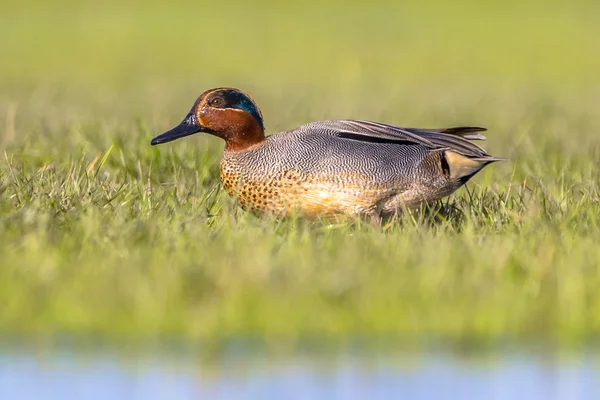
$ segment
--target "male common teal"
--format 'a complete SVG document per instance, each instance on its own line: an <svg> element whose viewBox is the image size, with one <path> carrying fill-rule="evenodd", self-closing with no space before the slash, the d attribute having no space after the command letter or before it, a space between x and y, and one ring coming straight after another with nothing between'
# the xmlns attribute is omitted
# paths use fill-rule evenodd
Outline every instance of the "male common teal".
<svg viewBox="0 0 600 400"><path fill-rule="evenodd" d="M381 123L356 120L332 120L309 123L288 131L265 137L262 113L250 96L235 88L217 88L206 91L198 97L191 110L178 126L152 139L151 145L163 144L198 132L204 132L225 139L225 147L220 166L220 174L225 190L237 200L241 207L258 212L272 212L283 217L294 211L306 216L357 215L378 218L422 203L437 200L454 192L485 166L501 159L490 156L485 150L469 141L486 139L479 132L486 130L478 127L459 127L444 129L422 129L397 127Z"/></svg>

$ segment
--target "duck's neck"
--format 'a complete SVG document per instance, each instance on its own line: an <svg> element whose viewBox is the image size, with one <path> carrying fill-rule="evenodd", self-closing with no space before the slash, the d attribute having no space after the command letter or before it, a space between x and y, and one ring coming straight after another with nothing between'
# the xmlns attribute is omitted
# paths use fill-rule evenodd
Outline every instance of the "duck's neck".
<svg viewBox="0 0 600 400"><path fill-rule="evenodd" d="M243 127L243 129L233 130L225 134L223 138L224 138L226 142L225 151L242 151L257 145L265 141L266 140L263 129L257 124L250 124L250 126Z"/></svg>

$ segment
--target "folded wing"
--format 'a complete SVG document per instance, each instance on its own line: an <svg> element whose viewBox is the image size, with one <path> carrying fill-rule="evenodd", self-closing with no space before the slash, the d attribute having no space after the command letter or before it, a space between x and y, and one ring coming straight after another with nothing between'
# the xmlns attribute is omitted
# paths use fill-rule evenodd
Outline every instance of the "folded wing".
<svg viewBox="0 0 600 400"><path fill-rule="evenodd" d="M360 120L330 120L328 121L320 121L304 125L300 129L308 133L318 133L332 135L350 140L380 143L416 144L425 146L433 150L451 150L467 157L491 161L497 159L491 156L482 148L468 140L485 140L484 136L478 133L486 130L485 128L475 127L458 127L442 129L423 129L398 127L376 122Z"/></svg>

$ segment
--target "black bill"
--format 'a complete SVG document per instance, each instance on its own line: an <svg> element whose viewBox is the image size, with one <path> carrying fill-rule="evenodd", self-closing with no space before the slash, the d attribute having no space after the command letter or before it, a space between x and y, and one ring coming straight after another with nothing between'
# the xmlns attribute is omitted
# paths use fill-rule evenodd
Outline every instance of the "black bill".
<svg viewBox="0 0 600 400"><path fill-rule="evenodd" d="M152 139L151 145L155 145L165 143L187 136L200 132L204 129L198 122L196 116L191 111L183 120L179 125L168 131Z"/></svg>

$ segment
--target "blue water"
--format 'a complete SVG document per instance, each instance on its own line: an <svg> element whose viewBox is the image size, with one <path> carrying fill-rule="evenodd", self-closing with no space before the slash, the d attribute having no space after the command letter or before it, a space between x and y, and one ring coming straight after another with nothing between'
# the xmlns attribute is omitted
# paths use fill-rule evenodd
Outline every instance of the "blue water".
<svg viewBox="0 0 600 400"><path fill-rule="evenodd" d="M0 355L0 399L266 399L529 399L600 399L600 366L597 359L585 356L556 359L520 355L500 356L492 358L467 360L441 355L381 357L350 356L333 358L301 356L275 359L265 357L229 358L217 361L207 366L184 356L178 357L148 356L124 359L102 352L82 355L75 353L45 353L2 351Z"/></svg>

